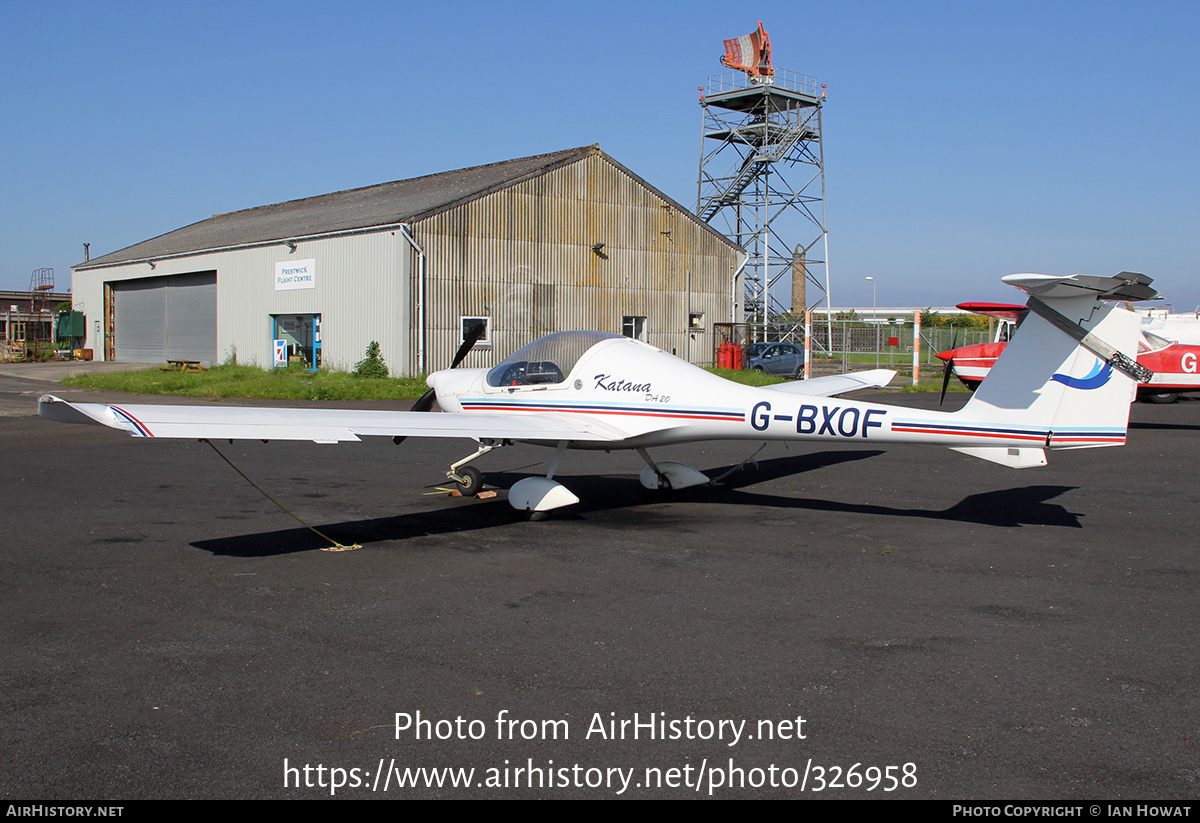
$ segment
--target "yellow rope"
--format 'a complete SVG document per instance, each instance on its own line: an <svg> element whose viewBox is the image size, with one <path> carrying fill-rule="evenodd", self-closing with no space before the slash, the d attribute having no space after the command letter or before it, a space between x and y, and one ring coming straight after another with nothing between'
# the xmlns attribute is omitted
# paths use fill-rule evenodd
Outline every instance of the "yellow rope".
<svg viewBox="0 0 1200 823"><path fill-rule="evenodd" d="M199 442L207 443L222 459L253 487L280 509L323 539L329 541L333 546L322 548L322 551L346 551L362 548L358 543L348 546L344 545L322 533L318 530L304 521L272 497L252 480L226 457L210 440L203 439Z"/></svg>

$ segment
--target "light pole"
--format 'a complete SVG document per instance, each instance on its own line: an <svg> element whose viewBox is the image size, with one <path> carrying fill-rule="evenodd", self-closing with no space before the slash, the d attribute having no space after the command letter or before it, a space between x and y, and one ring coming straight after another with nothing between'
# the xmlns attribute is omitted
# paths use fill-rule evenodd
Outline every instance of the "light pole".
<svg viewBox="0 0 1200 823"><path fill-rule="evenodd" d="M872 318L872 322L875 327L876 333L876 368L878 369L880 365L880 341L877 317L876 282L874 276L868 276L864 279L872 283L873 299Z"/></svg>

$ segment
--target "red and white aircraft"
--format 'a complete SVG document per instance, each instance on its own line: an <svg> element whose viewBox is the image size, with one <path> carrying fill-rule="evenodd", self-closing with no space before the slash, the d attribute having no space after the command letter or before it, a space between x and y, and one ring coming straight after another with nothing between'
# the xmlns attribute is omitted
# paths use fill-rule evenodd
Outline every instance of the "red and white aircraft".
<svg viewBox="0 0 1200 823"><path fill-rule="evenodd" d="M1174 402L1182 392L1200 391L1200 345L1189 345L1172 340L1148 330L1143 319L1137 350L1137 362L1153 373L1148 380L1138 384L1138 398L1149 402L1164 403ZM958 304L959 309L1001 320L994 341L949 349L935 355L946 363L946 378L942 389L951 373L972 390L979 386L1006 347L1007 343L1029 309L1023 305L975 302Z"/></svg>
<svg viewBox="0 0 1200 823"><path fill-rule="evenodd" d="M711 482L703 473L682 463L650 458L649 449L705 440L816 441L835 445L909 443L936 445L1015 468L1045 465L1045 450L1123 445L1136 381L1129 375L1139 332L1139 317L1115 301L1148 299L1155 294L1147 277L1123 272L1115 277L1010 275L1004 281L1027 292L1040 313L1027 316L1018 335L964 408L952 414L830 397L852 389L885 385L893 373L879 370L755 388L727 381L653 347L618 335L589 332L558 332L528 344L491 369L447 369L428 376L430 391L410 412L70 403L48 395L40 399L39 414L51 420L105 425L139 437L276 440L357 441L363 436L471 438L478 442L477 451L452 465L446 474L470 494L481 488L482 475L468 463L517 440L554 448L546 476L521 479L508 491L512 507L538 516L579 499L553 477L568 449L635 449L647 463L640 480L648 488L684 488ZM435 397L441 413L429 413Z"/></svg>

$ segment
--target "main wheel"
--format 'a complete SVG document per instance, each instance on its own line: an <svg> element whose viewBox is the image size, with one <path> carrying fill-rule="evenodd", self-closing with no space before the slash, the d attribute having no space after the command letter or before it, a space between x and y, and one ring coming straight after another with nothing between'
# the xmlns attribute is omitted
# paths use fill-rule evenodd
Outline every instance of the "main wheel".
<svg viewBox="0 0 1200 823"><path fill-rule="evenodd" d="M465 466L458 473L461 480L459 483L460 487L460 493L466 497L473 497L479 493L483 487L483 476L481 472L473 466Z"/></svg>
<svg viewBox="0 0 1200 823"><path fill-rule="evenodd" d="M548 510L543 510L541 511L531 511L527 514L529 522L538 522L543 521L549 518L551 512Z"/></svg>
<svg viewBox="0 0 1200 823"><path fill-rule="evenodd" d="M1160 393L1144 395L1148 402L1156 404L1167 404L1175 402L1178 398L1180 394L1173 392Z"/></svg>

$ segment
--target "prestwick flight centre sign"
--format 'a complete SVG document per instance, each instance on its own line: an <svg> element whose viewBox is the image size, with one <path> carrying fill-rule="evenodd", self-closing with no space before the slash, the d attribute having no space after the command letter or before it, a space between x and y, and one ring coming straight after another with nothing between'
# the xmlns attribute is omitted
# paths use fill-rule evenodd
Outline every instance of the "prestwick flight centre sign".
<svg viewBox="0 0 1200 823"><path fill-rule="evenodd" d="M275 263L275 290L308 289L315 287L315 259Z"/></svg>

